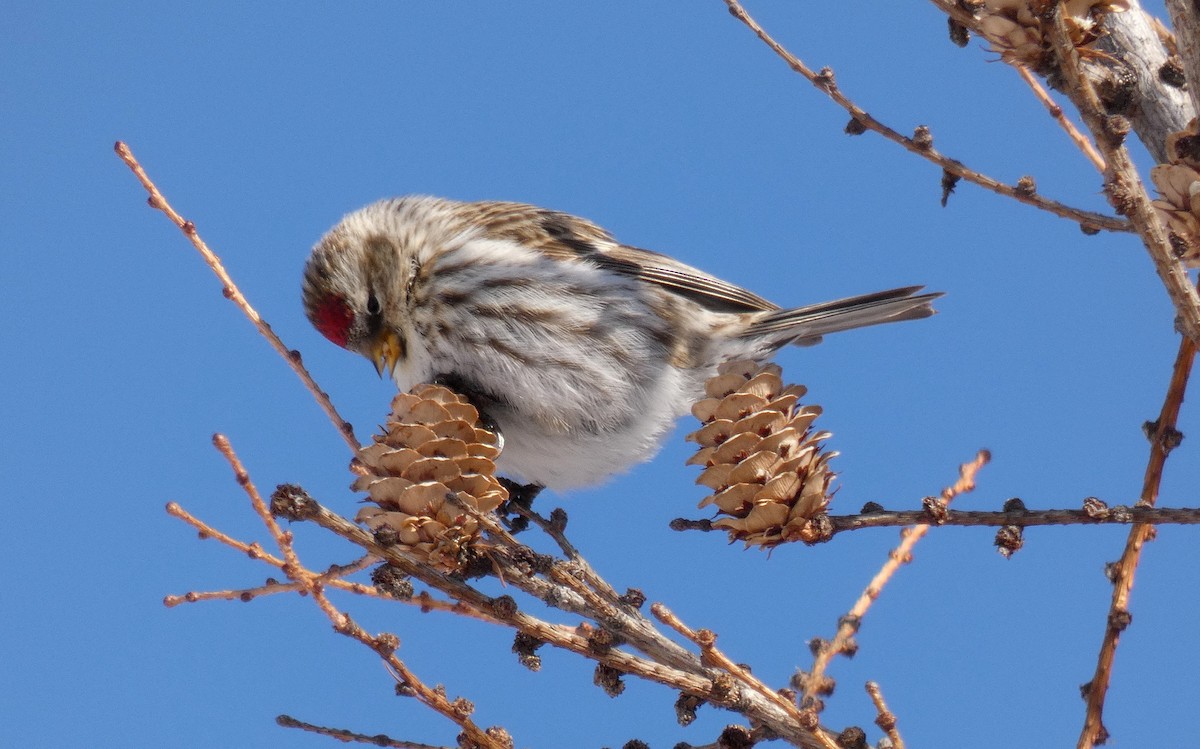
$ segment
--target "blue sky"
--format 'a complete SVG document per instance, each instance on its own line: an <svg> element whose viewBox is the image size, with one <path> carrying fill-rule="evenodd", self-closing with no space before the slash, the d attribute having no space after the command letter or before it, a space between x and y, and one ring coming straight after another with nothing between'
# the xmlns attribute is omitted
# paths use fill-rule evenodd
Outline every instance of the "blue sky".
<svg viewBox="0 0 1200 749"><path fill-rule="evenodd" d="M194 533L162 512L170 499L242 539L267 539L209 439L227 433L260 486L299 482L332 507L354 512L344 445L291 373L232 306L184 238L155 211L111 149L125 139L179 210L194 221L260 311L303 357L363 438L384 415L390 392L365 362L328 344L308 326L299 304L299 275L309 247L342 214L378 198L411 192L532 202L590 217L630 243L670 253L788 306L919 282L946 293L935 319L847 334L779 356L789 379L809 386L842 475L834 509L855 512L867 500L908 508L954 479L957 465L985 446L996 457L961 507L990 510L1016 495L1032 507L1076 506L1089 494L1117 504L1136 500L1148 449L1139 427L1157 415L1177 345L1170 307L1143 249L1128 235L1083 236L1076 225L962 184L946 209L939 206L939 171L874 136L844 136L845 115L789 70L714 0L700 3L413 3L165 6L157 3L26 4L8 9L0 40L0 251L7 263L0 303L5 450L0 451L0 557L10 571L0 591L0 744L8 746L331 746L330 740L275 728L275 714L437 744L453 744L453 726L393 692L373 654L334 633L312 604L293 596L163 608L164 594L260 584L270 571ZM1091 676L1110 595L1102 566L1121 552L1121 528L1034 529L1010 562L994 553L989 530L935 530L868 615L855 660L837 662L828 724L874 726L862 681L879 680L911 746L1062 746L1076 740L1084 710L1076 688ZM638 586L692 624L720 631L726 652L774 685L810 661L806 640L828 635L898 539L893 529L850 534L822 547L746 553L712 535L671 533L665 525L700 500L682 425L656 460L599 488L542 500L567 507L575 541L616 586ZM928 5L762 2L748 9L812 66L832 65L843 88L868 110L903 131L929 124L940 149L1007 182L1032 173L1043 193L1092 210L1105 210L1098 177L996 55L948 43L943 19ZM507 725L521 747L705 744L734 716L707 708L689 729L674 724L671 692L635 682L615 701L591 685L591 665L548 651L541 674L523 671L509 652L511 633L489 625L342 599L369 629L398 632L402 656L419 675L475 702L479 723ZM1119 745L1184 745L1199 692L1196 531L1164 527L1142 560L1106 717ZM1162 504L1196 504L1200 420L1186 403L1179 428L1189 437L1169 460ZM296 528L301 551L315 567L353 554L312 528Z"/></svg>

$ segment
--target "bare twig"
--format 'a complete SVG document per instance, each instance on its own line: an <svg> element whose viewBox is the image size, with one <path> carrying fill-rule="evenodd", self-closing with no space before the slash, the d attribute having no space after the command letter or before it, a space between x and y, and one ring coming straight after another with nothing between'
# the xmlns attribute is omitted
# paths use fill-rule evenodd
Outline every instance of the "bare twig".
<svg viewBox="0 0 1200 749"><path fill-rule="evenodd" d="M452 749L451 747L397 740L383 734L367 735L344 729L326 727L304 722L287 715L278 715L275 722L281 727L297 729L333 738L345 743L355 742L369 744L379 747L387 747L393 749Z"/></svg>
<svg viewBox="0 0 1200 749"><path fill-rule="evenodd" d="M517 609L508 597L492 598L460 580L447 576L430 566L408 556L400 544L382 546L370 532L322 506L311 498L306 498L304 510L294 519L311 521L392 564L404 572L459 601L484 611L492 611L504 621L526 634L593 658L588 640L575 634L573 628L551 625ZM671 681L674 676L666 674L670 669L655 671L659 666L622 653L621 661L609 664L624 671L638 673L644 671L648 678L685 690L694 690L702 681L679 683ZM545 594L560 609L584 616L592 616L586 604L569 588L560 585L554 594ZM528 581L527 577L514 570L505 577L516 587ZM674 651L690 656L684 649L674 645ZM543 592L534 587L535 595Z"/></svg>
<svg viewBox="0 0 1200 749"><path fill-rule="evenodd" d="M1087 708L1084 726L1077 744L1078 749L1090 749L1107 735L1102 716L1105 698L1111 679L1112 667L1120 635L1130 621L1128 603L1143 544L1153 535L1154 526L1139 524L1131 528L1122 556L1112 568L1113 594L1095 672L1086 689ZM1175 428L1196 353L1196 344L1185 336L1181 341L1167 392L1157 421L1146 426L1151 447L1139 505L1150 508L1156 503L1165 462L1170 451L1177 443L1178 433Z"/></svg>
<svg viewBox="0 0 1200 749"><path fill-rule="evenodd" d="M306 494L301 505L275 508L287 518L314 522L453 598L475 608L490 612L524 635L597 661L616 672L631 674L735 710L768 727L774 735L808 749L827 749L819 734L826 729L796 720L793 712L779 703L779 696L769 698L740 683L723 670L701 663L701 659L643 623L643 619L619 607L606 612L613 617L605 623L621 640L651 656L643 658L586 635L586 630L547 623L518 609L509 597L492 598L460 580L453 579L408 555L401 544L381 545L372 533L327 509ZM599 616L572 586L537 577L514 566L503 571L504 580L557 608L591 618ZM497 555L496 564L507 564L502 555Z"/></svg>
<svg viewBox="0 0 1200 749"><path fill-rule="evenodd" d="M890 553L888 559L847 614L843 617L833 640L819 649L815 656L813 667L804 682L804 695L801 705L809 703L816 699L818 690L825 680L823 675L833 657L844 652L849 641L860 625L862 618L899 567L911 559L911 550L930 528L929 523L921 523L907 529L899 546ZM980 451L973 460L960 466L958 480L954 485L943 490L940 497L940 505L943 509L959 494L974 490L976 473L991 459L988 451Z"/></svg>
<svg viewBox="0 0 1200 749"><path fill-rule="evenodd" d="M368 555L348 565L335 565L325 572L315 575L324 585L352 593L398 601L418 607L422 612L439 611L457 614L495 624L502 623L496 617L460 602L436 598L423 590L408 597L400 597L382 592L375 586L339 579L381 561L374 556ZM180 595L164 596L164 605L171 607L182 604L211 600L235 600L248 601L261 595L290 592L307 592L307 587L302 583L269 582L262 586L244 589L213 591L195 591ZM176 503L172 502L167 505L168 513L183 520L198 530L202 538L212 538L267 564L282 569L286 562L264 551L259 543L246 543L233 538L192 515Z"/></svg>
<svg viewBox="0 0 1200 749"><path fill-rule="evenodd" d="M1180 56L1187 83L1186 89L1194 110L1200 112L1200 10L1195 3L1182 0L1166 0L1165 4L1176 33Z"/></svg>
<svg viewBox="0 0 1200 749"><path fill-rule="evenodd" d="M893 749L905 749L905 744L899 733L896 724L896 717L888 708L882 694L880 686L875 682L867 682L865 688L876 708L877 713L876 724L885 732L892 743Z"/></svg>
<svg viewBox="0 0 1200 749"><path fill-rule="evenodd" d="M1021 78L1029 87L1034 95L1046 108L1051 116L1066 133L1071 140L1098 170L1103 173L1106 167L1103 156L1098 152L1089 138L1081 132L1066 116L1061 107L1053 99L1029 69L1023 65L1014 65Z"/></svg>
<svg viewBox="0 0 1200 749"><path fill-rule="evenodd" d="M567 518L566 513L560 508L555 508L548 519L528 508L517 505L513 507L515 512L535 524L555 542L574 566L574 571L580 579L613 606L629 602L614 589L611 584L600 575L582 555L566 536L564 531ZM635 607L630 614L643 625L649 624L643 615L636 611Z"/></svg>
<svg viewBox="0 0 1200 749"><path fill-rule="evenodd" d="M1099 511L1092 509L1067 509L1000 511L948 511L943 515L939 514L935 524L949 526L1005 526L1030 527L1056 525L1141 524L1155 525L1168 524L1190 525L1200 523L1200 508L1153 508L1138 505L1133 507L1115 506ZM834 533L871 528L905 526L933 522L928 510L911 510L907 511L884 511L829 517Z"/></svg>
<svg viewBox="0 0 1200 749"><path fill-rule="evenodd" d="M224 295L236 305L298 376L346 442L352 452L357 452L360 446L349 423L340 416L329 397L317 384L302 363L299 352L288 348L270 326L249 303L225 269L220 259L207 245L199 235L194 224L181 216L170 204L136 159L127 145L119 140L115 145L116 153L132 171L149 195L148 204L165 214L184 234L202 256L205 262L222 283Z"/></svg>
<svg viewBox="0 0 1200 749"><path fill-rule="evenodd" d="M164 605L171 607L184 603L190 603L208 600L236 600L247 602L261 596L281 593L307 591L306 587L303 583L295 582L286 583L269 579L264 585L250 588L202 592L194 591L181 595L165 596ZM337 566L315 577L323 584L357 594L376 597L392 598L380 592L375 587L340 579L346 576L365 569L375 562L370 556L365 556L355 562L344 566Z"/></svg>
<svg viewBox="0 0 1200 749"><path fill-rule="evenodd" d="M295 553L291 533L282 529L270 511L226 437L220 434L215 434L212 439L214 445L231 466L237 482L247 494L255 511L264 522L283 556L284 564L281 568L289 577L309 583L313 576L308 574Z"/></svg>
<svg viewBox="0 0 1200 749"><path fill-rule="evenodd" d="M1200 524L1200 508L1165 508L1120 505L1099 507L1094 503L1085 509L1013 510L989 511L959 511L947 510L933 518L928 508L920 510L874 510L862 513L828 516L830 535L818 542L828 541L837 533L875 528L900 527L934 522L937 526L984 527L1014 526L1022 528L1055 525L1141 524L1156 525L1185 525ZM725 531L708 520L693 520L681 518L672 521L671 526L675 530Z"/></svg>
<svg viewBox="0 0 1200 749"><path fill-rule="evenodd" d="M814 71L772 37L751 17L738 0L724 0L731 13L751 30L796 72L800 74L850 114L855 122L939 166L946 172L997 193L1090 227L1112 231L1132 231L1130 223L1122 219L1076 208L1043 197L1037 193L1017 185L1007 185L967 167L959 161L939 153L929 142L905 136L877 120L843 94L836 84L831 70Z"/></svg>
<svg viewBox="0 0 1200 749"><path fill-rule="evenodd" d="M246 554L252 559L257 559L281 569L285 564L283 560L268 553L256 542L248 544L233 538L216 529L189 513L176 502L168 502L165 508L168 514L178 518L197 529L202 538L211 538Z"/></svg>
<svg viewBox="0 0 1200 749"><path fill-rule="evenodd" d="M1123 142L1124 134L1128 127L1121 117L1106 114L1090 79L1083 73L1078 52L1071 42L1061 14L1061 7L1056 6L1047 33L1057 57L1069 94L1104 153L1109 166L1105 182L1110 200L1120 213L1128 216L1138 232L1179 315L1179 324L1184 334L1160 417L1149 431L1152 443L1140 505L1154 506L1166 456L1175 443L1175 424L1200 335L1200 296L1188 279L1186 269L1173 252L1163 227L1151 204L1150 199ZM1112 569L1114 590L1095 672L1085 691L1087 711L1077 747L1087 749L1106 740L1107 734L1102 722L1104 701L1111 678L1111 669L1120 634L1129 623L1128 599L1142 547L1154 530L1150 525L1137 525L1131 531L1121 558Z"/></svg>
<svg viewBox="0 0 1200 749"><path fill-rule="evenodd" d="M567 562L556 562L549 565L548 575L554 581L569 588L583 599L601 621L608 621L618 616L615 607L619 605L618 594L587 563L573 546L559 533L557 539L561 547L570 548L574 558ZM523 549L523 545L507 530L502 526L493 513L484 513L468 503L462 502L452 494L446 498L454 502L465 512L474 517L493 539L500 541L509 548L515 550ZM527 518L533 516L532 511L521 508Z"/></svg>
<svg viewBox="0 0 1200 749"><path fill-rule="evenodd" d="M325 594L325 587L319 576L306 569L296 554L290 532L283 530L253 483L227 438L219 434L213 437L214 444L230 464L238 483L246 493L255 511L266 525L285 561L282 570L293 580L306 586L308 594L332 623L335 631L358 641L375 651L391 671L403 689L424 704L457 724L468 739L481 749L506 749L505 743L483 730L470 719L471 704L463 699L449 700L441 688L432 688L422 682L395 653L400 641L396 636L388 633L372 636L364 630L346 613L335 607Z"/></svg>
<svg viewBox="0 0 1200 749"><path fill-rule="evenodd" d="M552 606L591 618L632 646L651 656L655 660L683 671L692 671L697 664L693 656L662 636L642 613L624 597L620 596L583 558L562 532L566 514L557 509L553 514L554 520L548 520L525 508L516 508L519 513L529 518L555 540L570 558L567 562L548 563L545 574L551 587L548 592L528 576L503 574L513 585L541 598ZM489 514L481 513L464 502L459 507L475 517L491 536L522 556L530 551L523 546ZM580 606L568 604L571 599L563 596L564 589L578 597ZM703 665L712 665L702 659Z"/></svg>
<svg viewBox="0 0 1200 749"><path fill-rule="evenodd" d="M255 559L282 570L285 565L285 561L265 551L258 542L246 543L231 537L191 514L175 502L169 502L166 506L167 513L196 528L202 538L212 538ZM288 592L297 592L305 588L301 583L270 582L254 588L203 592L195 591L180 595L169 595L164 597L164 605L171 607L181 604L209 600L235 600L248 601L261 595ZM317 576L323 584L360 595L386 597L373 587L340 578L366 568L378 560L367 556L347 565L335 565ZM434 600L419 600L410 602L429 610L445 609L461 613L456 603Z"/></svg>
<svg viewBox="0 0 1200 749"><path fill-rule="evenodd" d="M717 635L710 630L705 629L695 630L689 627L662 603L653 603L650 610L657 619L694 643L700 648L702 661L728 673L764 697L791 714L794 719L800 720L799 710L794 702L773 690L748 671L732 661L716 645Z"/></svg>
<svg viewBox="0 0 1200 749"><path fill-rule="evenodd" d="M1117 84L1121 88L1133 79L1129 109L1123 111L1131 120L1138 137L1156 162L1167 162L1166 138L1172 133L1184 130L1198 111L1188 92L1194 93L1193 85L1187 85L1182 90L1172 77L1180 62L1173 55L1174 41L1158 19L1145 11L1138 0L1125 0L1129 7L1126 11L1105 13L1101 18L1103 31L1093 46L1103 54L1088 65L1089 73L1106 79L1105 85ZM1184 32L1179 36L1196 39L1194 30L1190 34L1181 26L1175 26ZM1197 80L1189 75L1187 80Z"/></svg>

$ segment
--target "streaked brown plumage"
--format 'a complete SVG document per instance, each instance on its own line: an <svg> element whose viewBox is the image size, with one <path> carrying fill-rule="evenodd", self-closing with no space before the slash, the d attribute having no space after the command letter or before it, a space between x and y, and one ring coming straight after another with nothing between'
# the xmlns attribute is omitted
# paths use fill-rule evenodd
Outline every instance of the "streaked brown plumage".
<svg viewBox="0 0 1200 749"><path fill-rule="evenodd" d="M935 294L917 294L921 287L908 287L795 309L783 309L759 296L664 255L622 244L589 220L529 205L499 202L463 203L435 198L412 196L375 203L347 216L316 245L306 267L303 294L306 314L327 338L372 360L380 371L387 368L401 388L440 377L466 391L497 424L506 440L499 467L531 481L559 489L595 482L651 456L674 421L702 392L702 384L721 362L733 359L766 359L785 344L814 342L825 334L864 326L930 316Z"/></svg>

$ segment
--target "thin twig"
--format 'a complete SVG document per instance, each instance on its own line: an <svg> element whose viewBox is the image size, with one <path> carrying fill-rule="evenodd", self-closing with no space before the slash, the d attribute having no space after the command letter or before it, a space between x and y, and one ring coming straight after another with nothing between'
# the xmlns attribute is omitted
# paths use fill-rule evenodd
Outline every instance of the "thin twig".
<svg viewBox="0 0 1200 749"><path fill-rule="evenodd" d="M796 720L800 719L799 711L794 702L773 690L746 670L729 659L716 645L717 635L710 630L705 629L695 630L689 627L662 603L657 602L651 605L651 611L657 619L700 647L703 662L727 672L764 697L790 713Z"/></svg>
<svg viewBox="0 0 1200 749"><path fill-rule="evenodd" d="M656 661L684 672L695 671L696 661L692 654L663 636L641 612L638 607L620 595L589 565L562 533L561 524L565 522L565 515L556 521L546 520L524 507L517 511L545 529L571 557L568 561L554 561L547 564L543 574L547 579L536 576L501 572L500 576L525 592L541 599L555 607L593 619L610 634L617 634L622 641L650 656ZM487 531L491 537L524 558L532 552L497 522L494 516L480 512L466 503L458 503L461 508L472 515ZM592 650L596 649L596 641L592 641ZM502 558L493 560L500 564Z"/></svg>
<svg viewBox="0 0 1200 749"><path fill-rule="evenodd" d="M335 631L358 641L375 651L393 673L399 684L421 702L458 725L466 737L481 749L506 749L505 744L483 730L470 719L471 705L463 699L448 700L443 690L431 688L419 679L395 653L400 640L389 632L372 637L347 614L335 607L325 594L325 587L319 576L311 572L301 563L294 549L292 534L281 527L252 481L243 465L225 436L218 434L213 437L214 444L230 464L238 483L246 493L254 510L267 527L286 563L281 569L292 579L305 585L311 598L332 623Z"/></svg>
<svg viewBox="0 0 1200 749"><path fill-rule="evenodd" d="M519 515L527 519L536 525L552 539L557 544L564 555L571 559L580 558L581 554L571 541L567 537L563 531L565 526L565 513L560 507L552 511L552 517L558 517L557 522L545 517L529 508L514 504L512 510Z"/></svg>
<svg viewBox="0 0 1200 749"><path fill-rule="evenodd" d="M182 595L169 595L164 598L164 605L171 607L184 603L191 603L209 600L236 600L247 602L261 596L282 593L306 591L308 587L302 582L284 582L269 580L265 585L242 589L211 591L192 591ZM373 586L345 580L341 578L367 568L376 561L368 555L349 565L338 566L316 576L317 580L326 585L360 595L392 599L392 596L382 593Z"/></svg>
<svg viewBox="0 0 1200 749"><path fill-rule="evenodd" d="M392 564L407 574L461 602L484 611L496 612L496 616L525 634L595 659L597 654L588 649L592 646L587 639L576 634L573 628L550 624L517 609L503 597L494 598L461 581L442 574L432 567L408 556L401 544L382 546L369 531L320 505L316 500L306 496L304 508L294 519L311 521ZM673 675L664 678L666 671L676 671L614 650L622 659L607 664L624 671L639 674L676 688L693 691L702 680L683 683L672 681ZM558 608L585 616L591 614L572 590L559 586L552 595ZM514 570L508 577L515 585L521 582L521 575ZM571 596L576 596L577 606L570 602Z"/></svg>
<svg viewBox="0 0 1200 749"><path fill-rule="evenodd" d="M251 480L248 473L233 449L227 437L221 434L215 434L212 439L214 445L227 461L234 472L237 483L243 488L250 500L253 508L267 527L272 537L283 556L284 564L281 568L288 576L301 581L310 582L313 576L304 574L306 570L296 555L292 541L292 534L281 527L274 517Z"/></svg>
<svg viewBox="0 0 1200 749"><path fill-rule="evenodd" d="M255 559L282 570L286 562L264 550L257 542L247 543L229 536L188 512L176 502L169 502L166 506L167 513L196 528L202 538L212 538ZM305 587L296 583L269 582L262 586L244 589L200 592L194 591L179 595L164 596L164 605L171 607L181 604L209 600L235 600L248 601L261 595L299 591ZM356 594L389 598L393 597L381 593L372 586L340 579L368 567L378 560L367 556L347 565L335 565L325 572L317 575L324 584ZM414 601L424 609L437 609L454 610L457 604L441 601Z"/></svg>
<svg viewBox="0 0 1200 749"><path fill-rule="evenodd" d="M359 733L345 729L332 728L304 722L287 715L279 715L276 719L277 725L287 728L294 728L313 733L334 738L344 743L356 742L394 749L452 749L451 747L397 740L384 734L368 735Z"/></svg>
<svg viewBox="0 0 1200 749"><path fill-rule="evenodd" d="M828 541L837 533L876 528L899 527L928 523L940 526L981 527L1015 526L1022 528L1056 525L1129 525L1138 524L1161 525L1185 525L1200 524L1200 508L1176 508L1116 505L1111 507L1094 505L1084 509L1014 510L988 511L947 511L934 517L928 509L916 510L875 510L864 513L828 516L830 535L820 541ZM671 527L676 530L697 530L707 532L725 532L723 528L715 527L709 519L694 520L679 518L672 521Z"/></svg>
<svg viewBox="0 0 1200 749"><path fill-rule="evenodd" d="M367 555L348 565L335 565L323 573L312 573L322 584L352 593L405 603L420 608L423 613L438 611L456 614L499 625L501 620L483 611L473 608L462 602L436 598L427 591L421 591L407 597L382 592L375 586L339 579L381 561L372 555ZM264 585L250 588L213 591L191 591L185 594L164 596L164 606L173 607L181 604L213 600L233 600L248 601L261 595L290 592L307 592L307 586L297 582L269 582ZM264 551L258 543L246 543L233 538L192 515L172 501L167 506L168 513L183 520L197 529L203 538L212 538L267 564L283 569L284 561Z"/></svg>
<svg viewBox="0 0 1200 749"><path fill-rule="evenodd" d="M895 715L889 710L882 694L880 686L875 682L868 681L865 686L867 692L876 708L877 715L875 722L885 732L892 743L893 749L905 749L905 744L897 728Z"/></svg>
<svg viewBox="0 0 1200 749"><path fill-rule="evenodd" d="M170 204L134 156L126 144L119 141L115 145L115 152L132 171L149 195L148 204L166 215L185 235L201 255L206 263L222 283L224 295L235 304L298 376L354 453L360 448L351 426L338 412L329 397L318 385L303 365L298 351L288 348L270 326L251 305L225 269L220 259L207 245L199 235L194 224L180 215Z"/></svg>
<svg viewBox="0 0 1200 749"><path fill-rule="evenodd" d="M814 71L772 37L751 17L738 0L724 0L731 13L749 28L787 64L849 113L857 123L941 167L944 171L994 192L1077 222L1086 227L1124 232L1133 230L1130 223L1122 219L1076 208L1046 198L1024 187L1005 184L969 168L957 160L940 153L927 142L908 137L878 121L841 92L834 80L832 71L826 69L819 72Z"/></svg>
<svg viewBox="0 0 1200 749"><path fill-rule="evenodd" d="M816 734L824 730L817 726L816 732L797 720L774 699L765 699L754 690L741 688L729 675L701 663L699 658L660 633L647 633L638 618L621 611L615 612L614 628L628 644L649 654L654 660L640 657L616 647L597 647L598 643L573 628L548 623L518 609L507 596L492 598L461 581L450 578L406 554L402 544L381 545L373 534L320 504L305 493L300 504L277 506L276 511L293 520L311 521L392 564L405 573L465 604L493 613L519 632L532 638L594 660L621 673L626 673L673 688L711 703L735 710L768 727L773 734L798 746L814 749L826 749ZM574 590L522 572L515 567L503 573L510 583L560 609L591 618L596 616ZM292 495L281 499L294 503L300 497ZM495 561L499 564L506 564L502 556Z"/></svg>
<svg viewBox="0 0 1200 749"><path fill-rule="evenodd" d="M895 527L934 522L940 526L1005 526L1032 527L1054 525L1142 524L1154 525L1169 524L1189 525L1200 524L1200 508L1155 508L1138 505L1133 507L1119 506L1108 507L1102 510L1084 509L1019 510L1015 511L949 511L933 520L927 510L885 511L848 515L828 516L834 533L870 528Z"/></svg>
<svg viewBox="0 0 1200 749"><path fill-rule="evenodd" d="M1020 64L1013 64L1022 79L1029 87L1034 95L1046 108L1051 117L1055 120L1073 142L1101 174L1105 171L1106 165L1103 157L1097 150L1089 138L1085 135L1066 117L1062 107L1058 105L1029 69L1025 66Z"/></svg>
<svg viewBox="0 0 1200 749"><path fill-rule="evenodd" d="M847 614L843 617L833 640L817 651L812 669L805 681L802 705L813 701L819 688L825 680L823 675L833 657L844 652L848 642L857 630L863 617L900 565L910 560L912 547L923 537L931 526L926 522L907 529L899 546L890 553L888 559ZM980 451L973 460L960 466L958 482L942 491L940 504L944 508L959 494L974 490L976 473L991 459L988 451Z"/></svg>
<svg viewBox="0 0 1200 749"><path fill-rule="evenodd" d="M268 553L256 542L248 544L225 534L192 515L176 502L168 502L166 506L167 513L182 520L196 529L202 538L211 538L246 554L252 559L258 559L278 568L282 569L285 563L283 560Z"/></svg>
<svg viewBox="0 0 1200 749"><path fill-rule="evenodd" d="M1113 594L1095 671L1086 691L1087 708L1084 725L1077 745L1078 749L1090 749L1105 737L1107 732L1102 723L1104 702L1111 679L1113 662L1120 635L1129 622L1129 598L1143 545L1154 533L1153 525L1139 524L1131 528L1122 556L1112 568ZM1157 500L1165 462L1170 451L1177 443L1176 425L1196 353L1196 344L1185 336L1181 341L1167 392L1158 418L1147 430L1151 448L1144 479L1140 505L1151 509Z"/></svg>
<svg viewBox="0 0 1200 749"><path fill-rule="evenodd" d="M398 638L388 632L374 637L368 633L348 614L336 608L325 595L320 585L314 585L310 590L313 599L334 625L335 631L358 641L375 651L391 670L399 686L414 696L422 703L458 724L468 740L481 749L508 749L511 745L499 740L482 729L469 718L474 706L462 698L449 700L442 689L430 687L420 680L394 652L399 643Z"/></svg>
<svg viewBox="0 0 1200 749"><path fill-rule="evenodd" d="M619 603L615 591L593 571L577 552L571 561L558 561L550 564L548 574L553 581L569 588L582 598L602 622L610 620L617 615L615 608ZM502 526L494 513L485 513L468 503L462 501L451 492L446 498L473 517L491 537L513 550L522 550L527 548Z"/></svg>
<svg viewBox="0 0 1200 749"><path fill-rule="evenodd" d="M518 514L534 523L553 540L575 567L580 579L613 605L617 605L624 602L621 596L610 583L597 572L565 535L566 513L560 508L556 508L551 514L551 518L547 519L530 508L517 505L512 509ZM645 623L645 617L635 610L633 614Z"/></svg>

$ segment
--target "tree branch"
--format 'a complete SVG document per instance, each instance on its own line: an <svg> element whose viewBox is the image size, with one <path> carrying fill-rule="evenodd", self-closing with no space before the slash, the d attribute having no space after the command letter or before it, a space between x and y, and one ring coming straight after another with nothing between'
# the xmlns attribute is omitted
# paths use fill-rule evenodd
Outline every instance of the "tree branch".
<svg viewBox="0 0 1200 749"><path fill-rule="evenodd" d="M1086 228L1114 231L1132 231L1130 223L1121 219L1075 208L1043 197L1021 185L1008 185L966 167L962 162L944 155L933 148L926 129L923 137L907 137L877 120L843 94L836 84L832 70L828 68L815 72L773 38L751 17L738 0L724 0L732 15L748 27L787 64L849 113L855 123L878 134L942 168L944 172L999 194L1077 222Z"/></svg>
<svg viewBox="0 0 1200 749"><path fill-rule="evenodd" d="M302 363L299 351L288 348L270 326L249 303L224 267L220 259L207 245L200 236L192 222L183 218L170 204L137 160L128 146L120 140L115 143L115 152L129 168L149 194L148 205L161 211L180 229L201 255L205 262L222 283L224 296L235 304L301 380L338 431L353 453L357 452L360 446L351 426L338 412L327 394L320 388Z"/></svg>
<svg viewBox="0 0 1200 749"><path fill-rule="evenodd" d="M819 706L819 696L831 693L833 688L832 681L824 676L826 669L834 657L847 652L852 637L857 631L863 617L900 566L911 560L911 550L930 528L929 524L918 524L904 532L901 544L890 553L887 560L846 615L841 617L838 629L832 641L822 645L816 652L812 669L803 679L803 696L800 707ZM973 460L960 466L958 482L942 491L939 502L942 511L959 494L974 490L976 473L990 460L990 454L981 450Z"/></svg>
<svg viewBox="0 0 1200 749"><path fill-rule="evenodd" d="M1105 14L1103 18L1104 33L1095 43L1096 49L1106 54L1086 63L1085 68L1090 77L1108 86L1122 85L1126 76L1130 78L1130 102L1119 113L1129 118L1139 139L1158 163L1167 162L1166 137L1172 133L1183 130L1198 110L1185 89L1168 83L1172 56L1160 36L1163 26L1141 8L1137 0L1128 0L1130 7L1125 12Z"/></svg>
<svg viewBox="0 0 1200 749"><path fill-rule="evenodd" d="M594 640L565 627L552 625L523 612L507 597L491 598L462 581L455 580L405 555L402 544L381 545L370 532L324 507L306 494L291 493L287 498L276 492L271 511L290 520L313 522L450 596L494 615L523 634L599 662L623 673L629 673L737 711L768 727L774 735L807 749L827 749L828 745L820 735L825 729L799 721L775 700L765 698L755 690L742 685L725 670L705 665L696 654L690 653L653 628L647 628L624 607L603 624L625 642L647 654L648 660L619 649L605 638ZM503 568L502 577L508 584L534 595L553 607L595 620L597 613L572 589L534 576L516 567L507 567L503 555L493 560Z"/></svg>
<svg viewBox="0 0 1200 749"><path fill-rule="evenodd" d="M892 749L906 749L906 745L899 733L896 723L896 717L888 708L879 685L875 682L867 682L865 688L876 708L877 713L876 724L885 732L892 743Z"/></svg>
<svg viewBox="0 0 1200 749"><path fill-rule="evenodd" d="M1144 524L1148 525L1175 524L1183 525L1200 524L1200 508L1157 508L1138 505L1133 507L1118 506L1100 509L1069 509L994 511L961 511L947 510L945 515L934 519L927 510L893 511L882 511L858 514L828 516L834 533L871 528L898 527L921 524L935 524L941 526L1016 526L1021 528L1054 525Z"/></svg>
<svg viewBox="0 0 1200 749"><path fill-rule="evenodd" d="M1174 253L1162 224L1124 143L1130 124L1123 116L1106 114L1091 79L1082 71L1079 52L1072 43L1061 14L1061 7L1056 7L1052 23L1047 23L1047 34L1058 60L1070 97L1075 104L1105 157L1108 167L1105 182L1105 188L1111 202L1119 213L1127 216L1140 236L1179 315L1182 332L1195 341L1200 341L1200 296L1187 277L1187 270Z"/></svg>
<svg viewBox="0 0 1200 749"><path fill-rule="evenodd" d="M1089 749L1107 738L1107 732L1102 722L1104 702L1111 679L1112 667L1121 632L1128 626L1131 617L1127 608L1137 566L1144 543L1153 536L1154 526L1139 523L1131 529L1121 558L1111 569L1113 593L1094 676L1084 689L1087 707L1084 725L1077 745L1077 749ZM1157 420L1147 424L1147 434L1151 444L1140 504L1134 511L1152 511L1157 499L1165 461L1180 437L1176 425L1196 353L1196 343L1185 336L1181 341L1164 402Z"/></svg>
<svg viewBox="0 0 1200 749"><path fill-rule="evenodd" d="M1200 111L1200 10L1195 3L1184 0L1166 0L1166 6L1175 32L1175 36L1187 86L1187 91L1191 104L1191 117ZM1161 163L1166 158L1158 158ZM1183 130L1182 126L1175 130Z"/></svg>
<svg viewBox="0 0 1200 749"><path fill-rule="evenodd" d="M335 631L360 642L376 652L392 673L403 691L458 725L467 739L480 749L510 749L511 740L507 745L490 731L484 731L469 718L474 706L462 698L449 700L441 687L431 688L419 679L395 653L400 641L395 635L384 633L377 636L370 635L347 614L336 608L325 594L323 581L302 564L293 546L291 533L282 529L255 486L227 438L219 434L213 437L214 444L230 464L236 479L247 495L256 513L264 523L282 554L285 564L282 569L293 580L304 585L311 598L329 619Z"/></svg>
<svg viewBox="0 0 1200 749"><path fill-rule="evenodd" d="M1067 118L1062 108L1054 100L1030 70L1025 65L1013 65L1018 74L1034 95L1043 105L1051 116L1074 144L1102 174L1106 167L1103 157L1097 150L1089 138L1080 131L1071 120Z"/></svg>
<svg viewBox="0 0 1200 749"><path fill-rule="evenodd" d="M367 735L344 729L332 728L308 723L287 715L280 715L275 718L278 725L285 728L292 728L333 738L344 743L352 742L370 744L377 747L386 747L390 749L453 749L446 746L438 746L421 743L397 740L383 734Z"/></svg>

